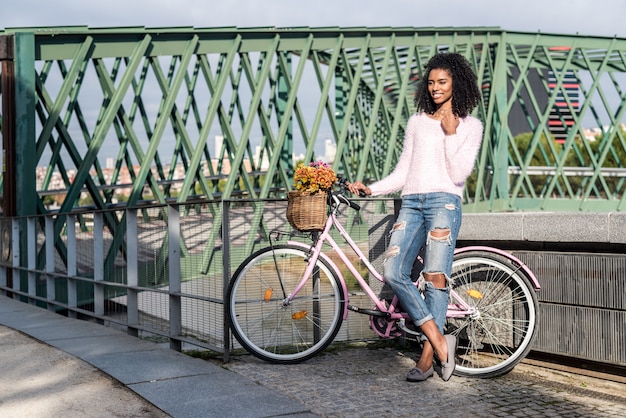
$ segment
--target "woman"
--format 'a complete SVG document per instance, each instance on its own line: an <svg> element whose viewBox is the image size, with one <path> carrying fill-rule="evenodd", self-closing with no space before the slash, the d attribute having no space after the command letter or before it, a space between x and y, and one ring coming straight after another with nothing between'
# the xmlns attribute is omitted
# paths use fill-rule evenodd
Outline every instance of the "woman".
<svg viewBox="0 0 626 418"><path fill-rule="evenodd" d="M479 120L469 115L480 101L480 92L477 85L477 78L469 63L462 55L455 53L441 53L432 57L425 67L423 81L418 84L415 100L417 113L411 116L407 124L403 149L395 169L386 177L368 187L358 181L348 185L352 193L376 196L401 190L402 204L398 217L392 228L389 246L384 257L384 276L411 318L425 337L422 354L415 367L407 376L408 381L422 381L434 375L433 361L435 354L441 363L441 376L444 381L449 380L455 368L456 337L443 334L449 297L449 286L454 250L461 222L461 202L465 181L473 169L482 138L483 126ZM424 265L419 281L419 290L411 280L411 269L422 247Z"/></svg>

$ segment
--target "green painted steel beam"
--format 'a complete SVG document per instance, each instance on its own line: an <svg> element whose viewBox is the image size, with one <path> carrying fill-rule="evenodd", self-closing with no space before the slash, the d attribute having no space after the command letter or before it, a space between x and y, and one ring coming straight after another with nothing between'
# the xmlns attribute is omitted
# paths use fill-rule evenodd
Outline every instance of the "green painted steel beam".
<svg viewBox="0 0 626 418"><path fill-rule="evenodd" d="M414 110L413 96L427 59L438 51L455 51L465 55L475 68L484 99L474 113L485 125L484 142L463 197L466 212L509 211L626 211L626 39L556 34L513 32L494 27L258 28L93 28L75 27L5 29L0 35L16 35L16 121L16 182L20 198L17 212L19 216L48 211L47 200L59 194L60 212L70 212L81 206L104 210L121 199L128 205L183 203L198 199L261 198L255 205L246 246L251 251L259 234L267 235L273 226L264 224L265 199L283 198L291 186L295 159L310 161L329 157L336 171L347 179L373 181L390 174L401 152L406 122ZM105 258L105 268L112 269L117 256L125 253L124 220L107 213L103 224L114 236ZM215 210L201 260L206 270L218 252L222 214ZM324 156L323 142L328 139L336 146L335 156ZM166 237L159 245L163 263L168 252ZM55 248L65 258L64 242L59 238ZM60 237L66 225L55 222L55 233ZM77 216L84 229L89 225ZM565 126L561 134L554 127Z"/></svg>
<svg viewBox="0 0 626 418"><path fill-rule="evenodd" d="M37 100L36 83L36 73L33 65L36 47L36 37L31 33L16 33L14 38L15 74L15 108L13 113L15 117L15 146L16 194L15 211L16 215L31 215L36 214L38 197L35 187L36 181L35 175L37 162L35 158L36 117L35 109Z"/></svg>
<svg viewBox="0 0 626 418"><path fill-rule="evenodd" d="M37 192L51 195L58 186L52 178L61 176L62 211L72 210L86 194L99 209L110 205L120 194L116 186L124 176L130 191L128 202L133 206L148 197L162 203L172 198L182 203L199 195L207 198L240 196L265 197L283 196L292 179L291 152L302 154L305 161L321 158L320 142L328 138L337 146L333 167L349 179L380 179L392 170L402 146L404 124L413 110L412 96L426 59L438 51L458 51L474 64L485 97L475 114L485 122L485 138L471 186L466 192L466 207L473 211L486 206L493 210L526 210L527 205L518 206L516 201L536 200L534 207L551 207L551 199L569 200L569 210L587 210L589 201L605 202L607 210L613 210L608 198L623 202L625 183L604 178L601 169L611 164L621 168L626 142L622 128L625 107L626 39L516 32L493 28L330 27L326 28L92 28L79 27L17 28L2 31L33 40L32 51L22 50L23 68L33 68L35 103L32 119L37 121L35 165L48 168ZM563 169L574 164L593 167L595 173L582 180L565 177ZM552 142L554 121L569 123L562 145ZM534 165L555 164L555 174L543 178L532 173ZM569 96L565 74L573 74L578 84L578 98ZM525 148L518 148L520 120L532 138ZM597 144L584 138L589 123L601 131ZM571 115L552 117L558 103ZM18 179L32 189L35 182L24 175ZM518 175L509 175L508 166L522 167ZM212 139L219 135L224 140L211 150ZM169 164L180 165L183 176L170 169ZM112 161L112 168L105 168L104 151Z"/></svg>

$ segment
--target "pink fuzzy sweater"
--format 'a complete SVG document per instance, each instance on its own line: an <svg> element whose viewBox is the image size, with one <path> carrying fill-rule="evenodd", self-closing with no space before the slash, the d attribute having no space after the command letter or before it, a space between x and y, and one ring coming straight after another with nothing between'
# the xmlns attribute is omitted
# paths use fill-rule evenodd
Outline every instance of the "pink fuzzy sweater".
<svg viewBox="0 0 626 418"><path fill-rule="evenodd" d="M386 177L374 183L369 186L372 196L392 193L402 189L402 196L417 193L446 192L462 196L465 181L472 171L482 138L483 130L482 122L471 116L460 119L460 123L454 135L446 136L441 126L441 122L431 118L424 113L418 113L411 116L407 125L402 153L394 170Z"/></svg>

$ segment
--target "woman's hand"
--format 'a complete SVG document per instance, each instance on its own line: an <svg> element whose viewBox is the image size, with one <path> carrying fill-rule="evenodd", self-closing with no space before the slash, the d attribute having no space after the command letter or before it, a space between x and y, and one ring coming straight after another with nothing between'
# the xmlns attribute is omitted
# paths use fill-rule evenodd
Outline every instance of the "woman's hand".
<svg viewBox="0 0 626 418"><path fill-rule="evenodd" d="M371 190L362 183L358 181L357 182L351 183L347 183L348 188L353 194L361 196L362 194L367 195L371 195Z"/></svg>
<svg viewBox="0 0 626 418"><path fill-rule="evenodd" d="M445 135L452 135L456 134L456 130L460 123L458 116L451 112L449 112L444 114L441 121L441 125Z"/></svg>

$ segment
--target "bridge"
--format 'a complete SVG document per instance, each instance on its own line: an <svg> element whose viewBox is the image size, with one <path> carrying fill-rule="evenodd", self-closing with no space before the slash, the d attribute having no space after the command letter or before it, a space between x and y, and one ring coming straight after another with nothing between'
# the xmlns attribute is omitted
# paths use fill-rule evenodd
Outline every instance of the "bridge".
<svg viewBox="0 0 626 418"><path fill-rule="evenodd" d="M485 124L485 135L476 168L463 195L468 240L489 241L512 251L530 251L529 257L556 257L542 278L559 288L561 280L582 280L577 286L594 290L599 277L612 277L592 303L571 297L574 293L554 291L544 303L546 319L557 313L564 320L563 337L586 342L588 337L568 319L584 316L589 324L608 323L594 339L615 341L609 354L598 344L590 355L555 346L547 333L538 350L626 365L623 344L609 332L626 324L622 261L626 144L623 121L626 108L626 39L557 34L510 32L497 27L467 28L111 28L59 27L6 29L0 33L3 150L0 289L43 306L126 326L131 333L151 332L168 337L176 349L189 340L227 351L220 308L222 282L245 254L264 243L272 227L281 220L285 193L291 188L294 160L327 159L341 176L351 179L379 180L393 169L402 145L405 121L414 110L412 97L425 61L437 51L456 51L466 56L475 67L484 98L475 113ZM555 234L528 236L523 226L544 224ZM485 232L471 235L472 219L491 220ZM389 202L377 201L370 213L389 212ZM555 274L563 263L573 266L570 278ZM211 324L200 324L199 311L211 318ZM603 254L604 264L591 263L599 257L580 254ZM231 215L243 207L241 217Z"/></svg>

